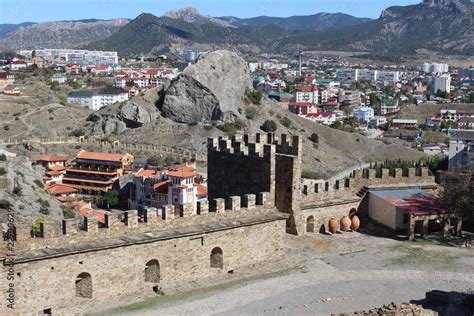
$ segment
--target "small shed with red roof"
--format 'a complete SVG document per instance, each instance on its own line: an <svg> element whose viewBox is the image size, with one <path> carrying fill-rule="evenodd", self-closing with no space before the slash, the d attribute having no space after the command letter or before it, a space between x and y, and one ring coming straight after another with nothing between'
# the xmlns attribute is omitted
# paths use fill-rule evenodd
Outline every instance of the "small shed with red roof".
<svg viewBox="0 0 474 316"><path fill-rule="evenodd" d="M369 219L398 234L406 234L408 239L413 239L418 235L422 237L432 233L437 233L441 235L446 236L452 227L459 235L462 223L462 216L461 212L452 206L443 202L437 197L424 191L419 188L405 188L403 189L393 189L373 190L369 191Z"/></svg>

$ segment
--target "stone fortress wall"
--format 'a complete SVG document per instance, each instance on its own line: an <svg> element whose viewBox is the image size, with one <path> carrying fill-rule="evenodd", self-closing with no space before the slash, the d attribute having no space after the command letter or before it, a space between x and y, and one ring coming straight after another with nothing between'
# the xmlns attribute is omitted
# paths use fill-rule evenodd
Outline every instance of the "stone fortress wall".
<svg viewBox="0 0 474 316"><path fill-rule="evenodd" d="M177 211L172 207L164 207L159 217L156 209L149 209L141 220L133 209L122 214L106 213L103 225L94 217L42 223L40 237L32 238L28 227L16 227L15 264L11 268L5 259L0 275L0 293L6 293L9 287L7 279L10 274L14 276L15 311L21 313L50 311L62 313L80 312L82 307L92 302L103 302L140 293L171 289L195 281L241 271L255 265L284 256L285 233L300 235L316 231L333 216L339 218L353 209L358 210L363 203L364 187L375 184L386 184L433 182L426 169L401 171L390 174L383 169L379 175L373 170L356 171L346 179L330 183L301 181L302 140L296 136L263 134L208 139L209 202L199 203L197 215L193 213L191 205ZM12 312L5 307L6 298L1 297L0 314Z"/></svg>

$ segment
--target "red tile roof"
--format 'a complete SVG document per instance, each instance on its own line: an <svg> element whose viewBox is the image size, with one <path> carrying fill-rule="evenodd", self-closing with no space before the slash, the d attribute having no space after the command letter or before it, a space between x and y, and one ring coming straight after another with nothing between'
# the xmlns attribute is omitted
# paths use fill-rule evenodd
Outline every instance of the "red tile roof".
<svg viewBox="0 0 474 316"><path fill-rule="evenodd" d="M155 170L151 169L140 169L136 174L135 172L135 176L140 177L160 177L161 174L160 171Z"/></svg>
<svg viewBox="0 0 474 316"><path fill-rule="evenodd" d="M296 90L299 92L313 92L314 90L314 86L309 86L299 85L301 86L297 86Z"/></svg>
<svg viewBox="0 0 474 316"><path fill-rule="evenodd" d="M50 155L45 155L38 158L37 161L54 162L65 162L69 160L70 159L66 156Z"/></svg>
<svg viewBox="0 0 474 316"><path fill-rule="evenodd" d="M12 91L16 89L20 89L19 88L15 86L10 86L10 85L6 87L5 86L4 91Z"/></svg>
<svg viewBox="0 0 474 316"><path fill-rule="evenodd" d="M168 170L167 175L172 177L185 178L194 177L199 175L195 169L187 166L182 167L177 169L172 169Z"/></svg>
<svg viewBox="0 0 474 316"><path fill-rule="evenodd" d="M62 184L53 184L53 185L46 187L46 189L49 193L53 195L70 194L77 193L78 191L74 188L70 186Z"/></svg>
<svg viewBox="0 0 474 316"><path fill-rule="evenodd" d="M66 167L58 165L52 165L54 166L51 166L50 165L49 170L54 171L64 171L69 167Z"/></svg>
<svg viewBox="0 0 474 316"><path fill-rule="evenodd" d="M118 162L122 162L122 160L125 156L125 154L102 153L96 152L89 152L82 150L77 154L76 158L89 160L110 161Z"/></svg>
<svg viewBox="0 0 474 316"><path fill-rule="evenodd" d="M198 184L197 187L197 195L200 196L204 196L208 194L208 190L207 186L200 184Z"/></svg>
<svg viewBox="0 0 474 316"><path fill-rule="evenodd" d="M289 102L288 106L303 107L312 107L313 105L312 103L306 102Z"/></svg>
<svg viewBox="0 0 474 316"><path fill-rule="evenodd" d="M153 188L156 191L167 191L168 186L171 184L171 180L166 180L161 182L160 182L154 185Z"/></svg>

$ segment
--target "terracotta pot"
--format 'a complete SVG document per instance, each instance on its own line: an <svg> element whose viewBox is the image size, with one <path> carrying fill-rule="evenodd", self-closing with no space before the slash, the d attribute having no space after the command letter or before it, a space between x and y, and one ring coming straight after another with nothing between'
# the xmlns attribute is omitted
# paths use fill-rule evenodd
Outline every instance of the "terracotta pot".
<svg viewBox="0 0 474 316"><path fill-rule="evenodd" d="M354 215L352 218L352 224L351 226L352 230L357 231L360 227L360 218L359 220L358 216Z"/></svg>
<svg viewBox="0 0 474 316"><path fill-rule="evenodd" d="M351 222L350 218L346 215L345 215L341 218L340 222L341 230L344 231L349 231L351 227Z"/></svg>
<svg viewBox="0 0 474 316"><path fill-rule="evenodd" d="M333 234L336 233L339 228L339 224L336 218L332 217L329 221L328 226L329 232Z"/></svg>

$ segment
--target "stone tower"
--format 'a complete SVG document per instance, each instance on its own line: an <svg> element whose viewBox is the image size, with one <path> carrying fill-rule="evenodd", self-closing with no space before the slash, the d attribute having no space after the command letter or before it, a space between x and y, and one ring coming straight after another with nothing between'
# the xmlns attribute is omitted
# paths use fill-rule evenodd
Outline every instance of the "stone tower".
<svg viewBox="0 0 474 316"><path fill-rule="evenodd" d="M289 137L283 133L279 139L273 134L262 134L258 133L254 135L232 136L230 140L226 137L212 138L208 139L208 190L209 200L220 198L227 198L231 196L243 196L247 194L257 194L261 192L269 192L267 201L272 203L278 211L292 215L287 222L287 232L293 234L303 234L304 221L300 217L299 201L301 190L301 165L302 143L300 137L296 136Z"/></svg>

